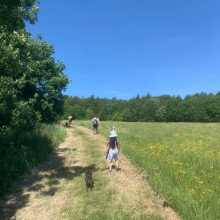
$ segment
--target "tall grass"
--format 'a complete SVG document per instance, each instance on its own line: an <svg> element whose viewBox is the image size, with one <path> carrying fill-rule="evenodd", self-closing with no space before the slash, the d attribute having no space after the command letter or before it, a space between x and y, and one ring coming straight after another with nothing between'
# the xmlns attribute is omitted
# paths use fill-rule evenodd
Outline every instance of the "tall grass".
<svg viewBox="0 0 220 220"><path fill-rule="evenodd" d="M99 127L99 132L108 137L111 126L115 126L117 131L119 140L121 144L121 149L125 155L131 159L131 161L142 169L147 171L150 176L149 181L154 188L156 192L161 193L165 196L169 204L185 219L200 219L213 220L220 219L219 211L220 209L220 191L219 187L220 177L220 123L136 123L104 122ZM92 128L91 122L81 121L77 121L73 123Z"/></svg>
<svg viewBox="0 0 220 220"><path fill-rule="evenodd" d="M46 159L51 150L64 140L66 136L65 128L55 125L41 125L33 131L25 134L21 132L5 131L5 133L1 133L0 154L0 195L6 193L13 181L20 175L25 172L29 170L40 162Z"/></svg>

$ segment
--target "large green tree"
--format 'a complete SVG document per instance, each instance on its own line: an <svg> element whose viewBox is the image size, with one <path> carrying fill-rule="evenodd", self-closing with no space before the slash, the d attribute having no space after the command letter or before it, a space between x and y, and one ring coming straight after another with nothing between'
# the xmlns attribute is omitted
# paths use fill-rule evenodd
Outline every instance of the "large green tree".
<svg viewBox="0 0 220 220"><path fill-rule="evenodd" d="M0 3L1 8L0 39L0 122L0 126L13 126L19 128L30 130L30 126L35 124L36 121L51 122L56 120L58 114L62 114L62 92L66 87L68 83L68 77L62 72L65 68L64 64L61 61L56 63L53 57L54 50L52 45L48 45L40 36L35 40L31 38L31 34L24 29L25 25L25 19L33 23L36 19L38 8L34 5L35 1L31 0L11 1L7 0Z"/></svg>

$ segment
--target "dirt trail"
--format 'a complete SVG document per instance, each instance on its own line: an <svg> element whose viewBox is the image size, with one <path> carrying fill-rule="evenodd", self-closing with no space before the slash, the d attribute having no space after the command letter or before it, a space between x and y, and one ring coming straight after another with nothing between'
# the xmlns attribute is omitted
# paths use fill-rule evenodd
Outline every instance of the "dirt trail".
<svg viewBox="0 0 220 220"><path fill-rule="evenodd" d="M132 165L130 161L120 152L120 164L121 170L117 172L114 170L109 174L107 164L104 160L105 150L107 141L101 134L94 135L91 130L83 127L75 126L72 128L67 129L67 139L56 149L55 149L46 162L41 164L36 168L32 170L31 174L25 174L13 185L9 194L0 200L0 219L4 220L14 219L18 220L47 219L67 219L67 207L71 205L71 209L82 207L76 205L83 199L76 190L85 192L84 174L87 169L94 169L95 186L94 193L100 190L98 186L99 178L107 179L109 184L107 188L112 187L117 191L118 198L126 202L121 202L123 210L128 210L132 213L150 214L160 216L164 219L175 220L180 219L170 207L163 207L164 200L155 195L147 181L147 174L140 171ZM94 141L98 147L100 155L104 155L99 160L93 161L93 165L88 166L88 155L85 154L85 146ZM86 134L86 140L81 136Z"/></svg>

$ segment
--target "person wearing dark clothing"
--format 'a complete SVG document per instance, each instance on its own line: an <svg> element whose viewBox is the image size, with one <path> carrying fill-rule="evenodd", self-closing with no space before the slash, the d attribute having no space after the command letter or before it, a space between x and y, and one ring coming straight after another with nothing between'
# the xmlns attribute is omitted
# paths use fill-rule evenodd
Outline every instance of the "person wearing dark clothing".
<svg viewBox="0 0 220 220"><path fill-rule="evenodd" d="M95 116L92 118L93 128L94 134L97 134L98 132L98 127L99 123L101 123L99 119Z"/></svg>

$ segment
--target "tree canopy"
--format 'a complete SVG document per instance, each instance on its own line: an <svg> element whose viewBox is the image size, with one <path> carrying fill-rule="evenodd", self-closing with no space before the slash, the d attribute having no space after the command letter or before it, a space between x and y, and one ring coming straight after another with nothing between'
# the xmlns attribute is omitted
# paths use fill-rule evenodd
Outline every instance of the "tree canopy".
<svg viewBox="0 0 220 220"><path fill-rule="evenodd" d="M31 39L31 33L25 30L25 21L29 21L32 25L37 19L38 8L35 4L35 0L0 0L0 128L13 127L13 129L17 129L30 130L37 121L48 122L52 122L57 119L58 115L62 113L63 108L62 91L65 90L69 80L67 76L62 73L66 66L60 61L56 62L53 56L54 52L53 46L48 44L40 35L35 39Z"/></svg>

